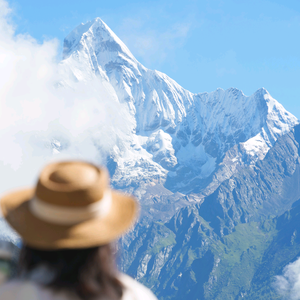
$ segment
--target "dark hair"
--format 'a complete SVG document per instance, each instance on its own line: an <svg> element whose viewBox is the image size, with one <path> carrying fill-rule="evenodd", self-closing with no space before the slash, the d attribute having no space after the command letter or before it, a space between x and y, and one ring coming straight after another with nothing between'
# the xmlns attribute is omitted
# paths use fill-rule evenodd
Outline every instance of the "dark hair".
<svg viewBox="0 0 300 300"><path fill-rule="evenodd" d="M50 270L53 275L48 283L41 283L45 286L55 291L66 291L74 293L80 298L85 300L94 299L112 299L117 300L121 299L123 292L123 288L122 284L117 277L117 270L115 261L114 252L111 244L83 249L61 249L52 251L35 249L28 246L24 245L21 251L18 269L19 276L28 276L39 267L45 267Z"/></svg>

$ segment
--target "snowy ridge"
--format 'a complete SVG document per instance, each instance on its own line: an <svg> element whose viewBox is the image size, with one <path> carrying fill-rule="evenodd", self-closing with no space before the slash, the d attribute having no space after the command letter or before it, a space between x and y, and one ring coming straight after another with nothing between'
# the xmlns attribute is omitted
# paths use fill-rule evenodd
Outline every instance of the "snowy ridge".
<svg viewBox="0 0 300 300"><path fill-rule="evenodd" d="M62 74L71 74L76 81L89 81L96 77L110 84L113 88L120 103L126 103L128 112L128 122L135 125L132 132L125 136L119 136L119 143L112 149L111 158L117 166L114 171L114 181L119 188L147 184L154 182L165 184L169 189L186 193L201 190L214 180L213 172L221 172L223 176L215 176L224 179L228 178L235 170L237 164L251 164L264 157L277 138L287 132L298 123L297 119L283 108L265 89L261 89L248 98L241 91L232 88L227 90L218 89L211 93L193 94L183 88L165 74L147 69L137 61L125 45L99 17L95 20L78 26L65 39L63 60L61 64ZM221 165L229 160L231 167L225 170ZM71 84L67 77L62 80L62 84ZM196 190L191 186L198 186Z"/></svg>

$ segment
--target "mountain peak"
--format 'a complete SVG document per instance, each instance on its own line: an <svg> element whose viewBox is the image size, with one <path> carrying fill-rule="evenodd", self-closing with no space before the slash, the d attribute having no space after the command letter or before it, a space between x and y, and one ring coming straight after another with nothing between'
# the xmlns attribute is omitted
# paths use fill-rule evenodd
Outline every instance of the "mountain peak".
<svg viewBox="0 0 300 300"><path fill-rule="evenodd" d="M107 25L101 18L98 17L93 20L86 23L82 23L78 26L66 37L64 41L63 54L63 59L68 58L71 54L77 50L81 51L84 47L90 53L89 49L94 49L101 48L101 52L105 51L110 52L116 53L116 55L121 54L125 55L128 58L135 60L134 56L132 54L127 47L118 37Z"/></svg>

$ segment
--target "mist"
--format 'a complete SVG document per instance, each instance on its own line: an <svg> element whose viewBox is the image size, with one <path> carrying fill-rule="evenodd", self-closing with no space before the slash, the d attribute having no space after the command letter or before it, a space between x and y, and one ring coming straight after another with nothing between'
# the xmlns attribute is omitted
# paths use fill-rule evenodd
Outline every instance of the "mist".
<svg viewBox="0 0 300 300"><path fill-rule="evenodd" d="M283 274L279 276L276 276L273 285L277 292L286 300L299 300L300 298L300 258L298 258L295 262L288 264L283 270Z"/></svg>
<svg viewBox="0 0 300 300"><path fill-rule="evenodd" d="M107 155L118 141L118 136L129 133L133 128L128 122L126 105L119 103L117 95L109 83L96 77L92 81L78 83L66 77L67 72L59 62L60 53L58 52L59 40L45 40L41 45L29 35L16 35L14 26L10 20L11 9L6 1L0 0L0 147L0 194L14 188L26 186L34 184L40 170L47 163L54 160L69 159L83 159L98 164L104 164Z"/></svg>

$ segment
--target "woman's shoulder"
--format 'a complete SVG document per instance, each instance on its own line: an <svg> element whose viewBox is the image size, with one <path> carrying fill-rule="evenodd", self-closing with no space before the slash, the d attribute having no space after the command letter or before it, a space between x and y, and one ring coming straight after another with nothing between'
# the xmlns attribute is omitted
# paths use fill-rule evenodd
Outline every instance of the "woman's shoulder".
<svg viewBox="0 0 300 300"><path fill-rule="evenodd" d="M0 300L23 300L27 299L34 300L67 300L68 298L63 294L58 293L53 294L49 289L42 288L41 286L30 281L13 280L6 283L0 286Z"/></svg>
<svg viewBox="0 0 300 300"><path fill-rule="evenodd" d="M141 300L139 299L148 300L157 300L156 296L151 292L151 290L129 276L125 274L121 273L119 276L120 281L122 282L125 288L124 294L123 295L122 300Z"/></svg>
<svg viewBox="0 0 300 300"><path fill-rule="evenodd" d="M50 290L42 287L41 286L30 281L19 281L15 280L6 283L0 286L0 300L22 300L26 299L35 300L66 300L70 299L67 294L63 293L54 293ZM157 299L150 289L146 288L146 287L129 276L122 273L119 275L119 279L123 285L125 289L123 295L122 300L157 300Z"/></svg>

